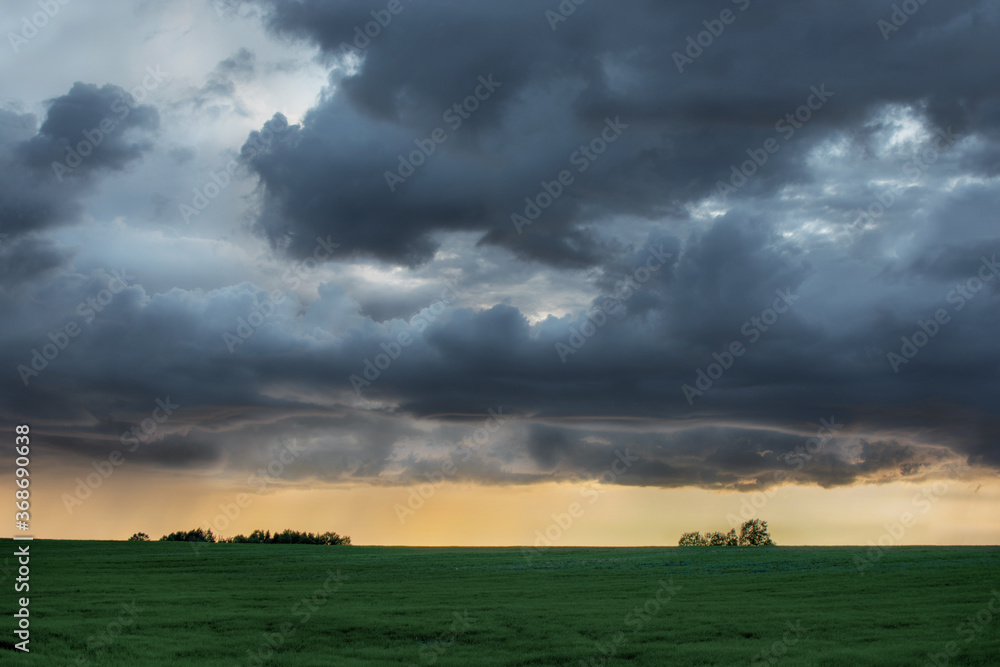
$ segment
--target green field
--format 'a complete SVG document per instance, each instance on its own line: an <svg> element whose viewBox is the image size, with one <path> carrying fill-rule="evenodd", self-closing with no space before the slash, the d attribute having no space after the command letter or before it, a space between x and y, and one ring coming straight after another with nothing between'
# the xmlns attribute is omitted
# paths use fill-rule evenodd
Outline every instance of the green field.
<svg viewBox="0 0 1000 667"><path fill-rule="evenodd" d="M994 589L1000 591L1000 547L915 547L890 549L861 576L852 561L861 548L560 548L537 554L530 564L517 548L408 548L209 544L197 551L188 543L37 541L31 543L31 654L13 651L13 620L9 611L0 663L32 665L441 665L927 665L933 653L939 665L1000 665L1000 614L988 610ZM12 558L8 557L3 574L9 609L14 609ZM14 552L14 541L3 540L6 555ZM763 651L783 654L772 663Z"/></svg>

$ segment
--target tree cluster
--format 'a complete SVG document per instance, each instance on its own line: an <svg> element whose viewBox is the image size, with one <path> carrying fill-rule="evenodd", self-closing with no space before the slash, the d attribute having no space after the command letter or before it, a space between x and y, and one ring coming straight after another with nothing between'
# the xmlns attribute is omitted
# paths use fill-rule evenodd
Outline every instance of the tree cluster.
<svg viewBox="0 0 1000 667"><path fill-rule="evenodd" d="M745 522L741 525L739 535L734 528L726 534L717 531L707 533L703 536L700 532L688 532L683 534L678 542L678 546L774 546L775 544L768 533L767 522L759 519L754 519Z"/></svg>
<svg viewBox="0 0 1000 667"><path fill-rule="evenodd" d="M179 541L219 543L258 544L300 544L323 545L351 545L351 540L349 536L341 536L335 532L327 532L320 534L296 531L287 529L281 532L276 532L272 535L270 531L254 530L249 536L239 535L227 538L216 538L211 529L196 528L188 531L179 531L161 537L159 541ZM148 541L149 537L144 533L138 533L129 538L130 541Z"/></svg>
<svg viewBox="0 0 1000 667"><path fill-rule="evenodd" d="M201 528L197 528L189 531L179 531L162 536L159 541L178 541L201 542L217 542L210 528L206 531Z"/></svg>
<svg viewBox="0 0 1000 667"><path fill-rule="evenodd" d="M280 533L276 532L272 535L267 531L255 530L248 536L239 535L229 538L221 538L218 542L233 543L289 544L340 545L351 545L350 536L341 536L335 532L326 532L322 534L315 534L307 532L300 532L286 529Z"/></svg>

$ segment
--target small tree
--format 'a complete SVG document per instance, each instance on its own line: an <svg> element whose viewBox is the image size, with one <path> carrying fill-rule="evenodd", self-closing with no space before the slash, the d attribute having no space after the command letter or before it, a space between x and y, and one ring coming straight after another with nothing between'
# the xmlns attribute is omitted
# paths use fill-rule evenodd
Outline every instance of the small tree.
<svg viewBox="0 0 1000 667"><path fill-rule="evenodd" d="M726 535L717 531L707 533L707 537L709 546L726 546L727 543L727 539Z"/></svg>
<svg viewBox="0 0 1000 667"><path fill-rule="evenodd" d="M773 546L774 543L769 534L767 528L767 522L759 519L752 519L742 524L738 540L739 546Z"/></svg>
<svg viewBox="0 0 1000 667"><path fill-rule="evenodd" d="M150 541L149 535L143 532L137 532L132 535L127 541Z"/></svg>
<svg viewBox="0 0 1000 667"><path fill-rule="evenodd" d="M706 538L702 536L700 532L689 532L683 534L678 543L679 546L707 546L709 543Z"/></svg>
<svg viewBox="0 0 1000 667"><path fill-rule="evenodd" d="M731 529L726 535L726 539L725 546L739 546L739 541L735 529Z"/></svg>

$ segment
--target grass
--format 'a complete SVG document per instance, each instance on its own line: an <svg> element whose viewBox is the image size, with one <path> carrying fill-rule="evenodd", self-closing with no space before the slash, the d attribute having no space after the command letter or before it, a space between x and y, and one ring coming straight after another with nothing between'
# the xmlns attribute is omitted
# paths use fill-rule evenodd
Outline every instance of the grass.
<svg viewBox="0 0 1000 667"><path fill-rule="evenodd" d="M930 665L928 654L941 654L940 665L1000 665L1000 599L988 610L993 588L1000 590L1000 547L905 547L890 549L861 576L853 562L861 548L559 548L536 555L530 564L517 548L408 548L211 544L196 552L190 544L62 541L31 542L31 654L11 651L14 640L4 642L0 665L249 665L289 666L452 665L742 665L759 664L843 666ZM784 655L772 664L760 653L774 647ZM12 575L8 569L3 580L13 609ZM3 540L6 555L14 552L13 540ZM606 662L599 646L615 652ZM950 641L958 653L945 654Z"/></svg>

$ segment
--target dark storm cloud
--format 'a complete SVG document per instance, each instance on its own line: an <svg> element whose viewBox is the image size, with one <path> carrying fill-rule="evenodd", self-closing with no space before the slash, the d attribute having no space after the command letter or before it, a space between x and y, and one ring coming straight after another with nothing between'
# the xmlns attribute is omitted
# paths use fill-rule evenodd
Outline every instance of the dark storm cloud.
<svg viewBox="0 0 1000 667"><path fill-rule="evenodd" d="M0 287L7 289L25 282L38 279L63 266L71 259L73 252L50 239L42 237L26 236L10 242L4 242L0 238Z"/></svg>
<svg viewBox="0 0 1000 667"><path fill-rule="evenodd" d="M996 62L997 13L988 3L930 4L885 42L876 21L889 18L892 10L866 2L816 2L794 8L753 2L589 4L551 30L543 4L521 1L487 5L451 2L401 5L402 11L367 42L356 35L384 3L262 0L275 33L313 41L333 60L358 38L363 60L357 73L333 80L337 88L268 154L254 162L267 196L259 227L275 244L299 256L309 253L315 236L333 233L357 251L409 266L429 260L436 248L435 231L470 229L522 256L556 264L600 264L606 251L595 232L614 214L649 216L683 212L684 206L716 192L716 185L770 137L780 142L780 151L739 194L765 196L808 177L803 160L813 147L838 133L863 140L860 124L888 103L921 107L933 125L961 132L995 135L999 94L980 69L959 64ZM567 167L577 180L523 235L516 234L510 217ZM450 137L391 194L383 176L438 126ZM630 127L582 174L568 163L573 152L599 135L606 118L619 118ZM491 74L503 84L455 131L443 124L442 113L474 92L478 77ZM735 13L735 21L679 73L674 57L725 8ZM777 132L774 124L809 101L820 106L803 128L793 120Z"/></svg>
<svg viewBox="0 0 1000 667"><path fill-rule="evenodd" d="M27 168L18 152L36 133L37 121L34 116L17 114L6 110L0 110L0 168L5 176L0 181L0 229L6 234L14 236L55 225L73 218L79 213L79 205L64 194L66 189L60 188L51 172L41 175Z"/></svg>
<svg viewBox="0 0 1000 667"><path fill-rule="evenodd" d="M679 390L734 339L742 340L740 325L774 302L773 289L799 290L813 270L780 244L764 223L730 215L683 245L659 232L650 238L679 251L565 364L554 351L583 321L551 318L532 327L517 308L501 304L483 310L447 309L421 331L398 321L376 325L350 308L323 313L339 301L337 290L326 286L323 299L307 305L289 295L232 355L220 337L267 299L267 294L244 285L200 295L179 290L150 296L138 285L122 291L28 387L12 387L5 401L68 452L106 454L120 445L120 435L149 416L159 398L183 405L160 429L149 450L134 457L150 464L197 467L223 459L232 472L268 463L276 444L291 436L305 444L285 480L364 481L379 484L416 482L475 432L491 407L513 418L453 474L455 480L495 484L592 479L604 474L620 451L638 457L616 484L744 490L769 487L782 470L792 482L830 487L858 482L885 482L934 472L945 462L961 460L992 468L999 466L993 378L989 370L966 370L961 384L941 386L941 369L957 367L967 345L925 349L926 364L899 380L880 358L864 358L851 339L824 332L815 325L822 305L790 312L692 407ZM59 277L9 314L31 328L5 345L0 363L13 370L76 312L74 305L101 291L109 276L100 273L85 277ZM397 341L401 326L415 339L372 383L356 394L349 376L364 373L364 363ZM801 468L784 459L815 436L819 419L841 425ZM346 328L334 338L305 326L305 316L314 323L329 318ZM971 332L979 331L990 309L965 313ZM918 397L936 397L935 407L908 404ZM454 422L436 416L452 412L468 415ZM635 249L633 262L643 266L644 249ZM179 443L198 442L197 451ZM997 355L983 343L982 354Z"/></svg>
<svg viewBox="0 0 1000 667"><path fill-rule="evenodd" d="M25 165L41 173L53 170L53 163L62 163L71 177L88 176L96 170L122 170L151 150L153 144L148 138L135 138L136 129L145 135L158 128L159 116L155 108L137 103L134 97L118 86L109 84L99 88L95 85L76 82L67 95L54 99L49 103L46 120L42 124L36 136L16 148ZM70 158L75 150L81 159L78 167ZM80 149L80 144L86 142L92 147L86 151Z"/></svg>
<svg viewBox="0 0 1000 667"><path fill-rule="evenodd" d="M571 442L566 431L543 425L536 425L531 430L527 444L528 450L532 457L542 470L550 470L563 461L565 455L571 453Z"/></svg>
<svg viewBox="0 0 1000 667"><path fill-rule="evenodd" d="M50 443L52 449L61 453L64 457L68 454L77 457L98 461L106 460L116 450L130 466L147 466L159 468L189 468L193 466L205 466L222 461L222 451L211 441L200 441L197 433L188 432L180 435L170 435L141 442L132 449L135 442L131 443L102 437L92 438L82 435L74 437L54 437ZM126 433L129 427L122 425Z"/></svg>
<svg viewBox="0 0 1000 667"><path fill-rule="evenodd" d="M633 432L617 429L612 425L591 423L583 427L548 428L545 438L557 440L561 452L559 475L593 479L610 470L616 472L615 483L636 486L697 486L722 490L750 490L769 487L787 481L830 488L862 481L892 481L915 474L925 467L932 469L939 467L947 454L942 448L903 445L893 440L872 442L837 432L807 445L814 434L739 427L699 427L663 432ZM543 451L538 452L546 461L552 454ZM528 445L534 450L536 441Z"/></svg>
<svg viewBox="0 0 1000 667"><path fill-rule="evenodd" d="M0 230L14 237L77 221L82 210L82 200L94 187L94 176L111 171L122 171L137 161L153 147L147 135L158 127L158 114L152 106L138 104L123 88L109 84L102 87L77 82L67 94L49 101L45 119L37 129L35 117L0 110L0 168L5 176L0 182Z"/></svg>
<svg viewBox="0 0 1000 667"><path fill-rule="evenodd" d="M969 278L970 266L970 258L992 258L1000 254L1000 238L978 240L960 244L949 244L942 247L929 248L922 254L916 257L906 267L900 267L896 274L902 276L925 276L945 282L962 281ZM1000 290L1000 284L994 283L991 288L994 292Z"/></svg>
<svg viewBox="0 0 1000 667"><path fill-rule="evenodd" d="M544 13L557 3L409 3L364 47L359 70L334 69L330 88L298 124L248 140L241 152L261 181L253 228L291 258L313 257L318 238L338 244L330 281L270 303L268 292L247 282L215 290L147 289L141 274L88 321L78 308L108 287L111 267L79 274L64 267L68 250L28 234L76 219L92 171L127 168L149 148L131 135L155 128L152 112L102 147L102 154L58 189L46 161L117 91L84 86L57 100L36 136L34 118L2 112L0 214L23 253L0 277L21 287L0 295L4 320L2 402L61 452L104 457L166 397L182 405L134 459L152 465L254 471L290 441L302 450L285 479L400 484L418 482L453 454L464 456L452 479L493 484L596 479L627 451L631 465L615 484L745 490L769 487L782 471L791 482L825 487L919 479L961 460L990 473L1000 468L996 330L1000 273L987 280L980 262L1000 252L996 221L1000 198L993 183L1000 127L996 32L1000 13L989 3L928 3L886 42L877 25L892 9L857 0L777 7L758 2L585 4L552 31ZM272 32L319 46L330 64L356 65L340 51L385 3L262 0ZM237 82L260 74L248 51L218 65L203 90L207 102L231 100ZM392 192L384 175L440 126L448 140ZM737 18L679 73L673 56L725 8ZM772 139L781 145L756 174L719 203L717 185ZM71 321L82 331L25 386L18 372ZM519 234L510 218L545 189L562 194ZM962 138L913 176L905 169L950 127ZM499 408L512 419L465 458L463 444ZM478 89L486 99L454 129L442 115ZM903 366L889 364L923 326L935 331ZM459 279L461 303L436 304L444 276ZM580 144L615 136L601 155L585 159ZM784 118L812 99L811 120L799 127ZM867 225L851 225L875 202L884 208ZM505 291L537 291L535 308ZM889 204L880 203L888 182L899 187ZM167 156L184 165L193 155L175 150ZM573 183L556 187L561 170L570 170ZM822 436L820 419L843 427ZM812 438L821 446L796 455ZM941 308L950 319L930 325Z"/></svg>

